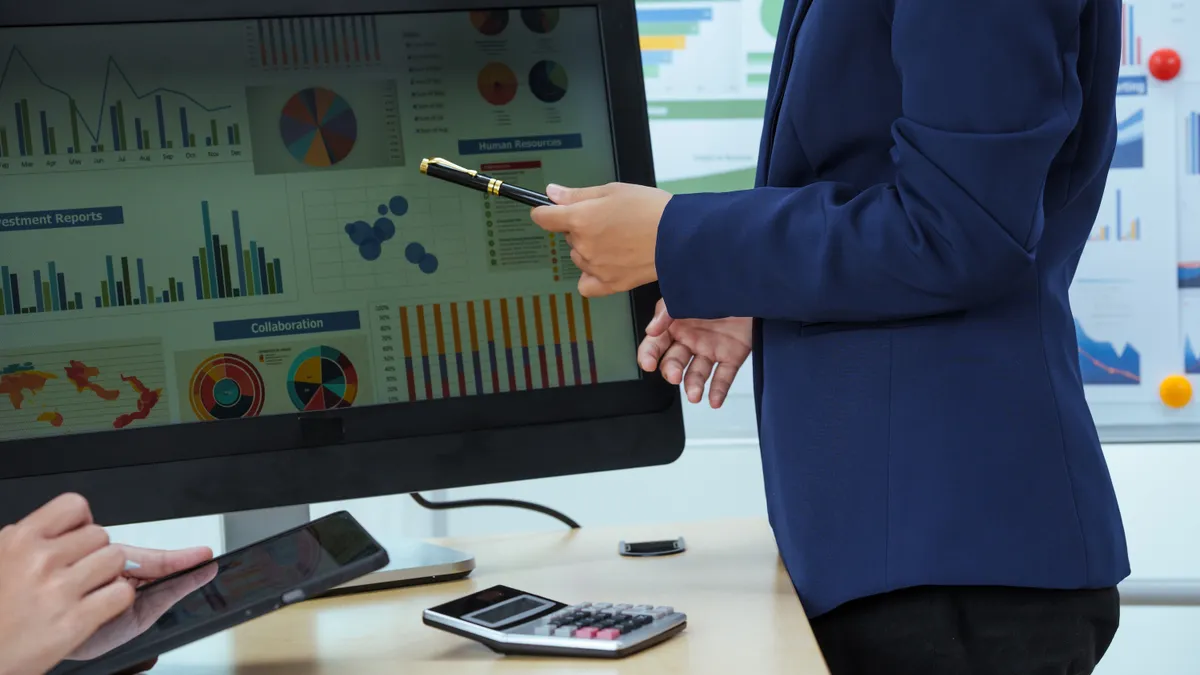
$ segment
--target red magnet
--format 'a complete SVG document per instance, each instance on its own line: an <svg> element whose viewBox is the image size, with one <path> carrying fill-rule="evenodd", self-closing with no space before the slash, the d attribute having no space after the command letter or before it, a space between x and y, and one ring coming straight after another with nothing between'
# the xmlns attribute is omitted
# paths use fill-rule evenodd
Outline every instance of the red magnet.
<svg viewBox="0 0 1200 675"><path fill-rule="evenodd" d="M1180 56L1174 49L1164 48L1155 51L1150 57L1148 65L1149 71L1152 76L1161 81L1169 81L1175 78L1180 72L1182 63Z"/></svg>

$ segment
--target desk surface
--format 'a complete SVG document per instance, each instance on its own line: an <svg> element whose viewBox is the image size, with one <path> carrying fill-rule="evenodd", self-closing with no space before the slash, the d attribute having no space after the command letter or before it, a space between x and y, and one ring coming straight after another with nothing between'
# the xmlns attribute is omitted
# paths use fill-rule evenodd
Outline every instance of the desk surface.
<svg viewBox="0 0 1200 675"><path fill-rule="evenodd" d="M152 673L173 674L302 675L336 673L407 675L450 675L486 673L637 673L674 674L737 673L807 675L828 675L801 606L778 559L774 540L766 521L754 519L613 528L595 528L539 534L447 540L441 543L475 554L478 567L467 580L309 601L280 611L165 656ZM566 602L607 601L671 605L689 615L689 627L677 637L637 655L618 660L506 657L493 653L484 646L422 625L421 610L500 582ZM675 556L636 559L617 556L617 542L669 538L683 535L689 551Z"/></svg>

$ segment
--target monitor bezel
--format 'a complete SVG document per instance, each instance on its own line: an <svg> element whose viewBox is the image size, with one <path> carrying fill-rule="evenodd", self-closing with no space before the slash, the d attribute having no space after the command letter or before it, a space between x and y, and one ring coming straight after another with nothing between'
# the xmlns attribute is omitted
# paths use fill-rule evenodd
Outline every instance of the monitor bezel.
<svg viewBox="0 0 1200 675"><path fill-rule="evenodd" d="M635 381L374 406L302 415L276 415L244 420L181 424L0 442L0 523L9 522L60 491L73 490L85 493L102 519L111 524L180 517L670 463L681 455L684 443L679 390L655 374L643 374ZM210 0L201 4L180 0L127 0L118 4L73 0L46 3L0 0L0 28L432 12L549 7L594 7L598 13L617 181L655 185L634 4L631 0L474 0L344 0L333 7L323 0ZM631 291L635 342L649 321L660 295L656 284Z"/></svg>

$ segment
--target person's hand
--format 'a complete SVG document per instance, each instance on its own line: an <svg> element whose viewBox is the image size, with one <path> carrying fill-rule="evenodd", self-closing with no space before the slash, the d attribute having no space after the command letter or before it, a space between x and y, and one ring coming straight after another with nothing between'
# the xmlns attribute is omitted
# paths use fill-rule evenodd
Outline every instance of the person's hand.
<svg viewBox="0 0 1200 675"><path fill-rule="evenodd" d="M104 529L94 524L88 502L77 494L65 494L46 504L19 522L0 531L0 675L30 675L45 673L80 645L101 626L130 607L134 599L134 587L121 577L126 560L122 548L111 545Z"/></svg>
<svg viewBox="0 0 1200 675"><path fill-rule="evenodd" d="M738 317L709 320L676 320L671 317L664 301L660 300L638 351L639 364L647 373L659 369L665 379L675 385L683 384L688 401L699 404L703 397L706 383L709 383L709 401L712 408L719 408L724 402L736 376L752 349L752 319Z"/></svg>
<svg viewBox="0 0 1200 675"><path fill-rule="evenodd" d="M188 573L167 581L154 589L148 589L136 599L133 605L98 629L95 633L66 658L73 660L88 660L96 658L129 641L146 631L169 609L190 593L210 582L217 574L217 564L210 564L198 568ZM168 551L142 549L128 546L121 546L128 560L138 563L141 567L124 572L125 580L136 588L153 581L194 567L212 559L212 551L205 547ZM148 670L150 664L142 664L137 672Z"/></svg>
<svg viewBox="0 0 1200 675"><path fill-rule="evenodd" d="M531 215L534 222L548 232L563 233L571 249L571 259L582 272L578 287L579 293L586 297L597 297L626 291L657 280L655 253L659 223L672 194L659 189L630 184L612 183L602 186L572 189L550 184L546 193L557 205L534 208Z"/></svg>

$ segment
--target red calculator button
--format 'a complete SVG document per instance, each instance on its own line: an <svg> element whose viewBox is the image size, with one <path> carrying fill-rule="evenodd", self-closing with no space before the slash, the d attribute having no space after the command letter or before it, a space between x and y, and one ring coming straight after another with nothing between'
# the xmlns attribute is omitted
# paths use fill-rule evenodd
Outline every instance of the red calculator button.
<svg viewBox="0 0 1200 675"><path fill-rule="evenodd" d="M617 639L621 633L618 629L611 628L598 631L595 636L595 638L603 640L610 640Z"/></svg>
<svg viewBox="0 0 1200 675"><path fill-rule="evenodd" d="M586 627L575 630L574 637L590 639L595 637L597 633L597 629L593 627Z"/></svg>

